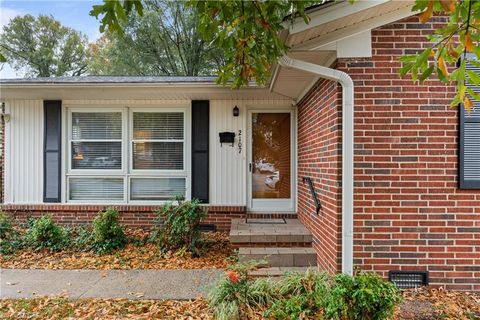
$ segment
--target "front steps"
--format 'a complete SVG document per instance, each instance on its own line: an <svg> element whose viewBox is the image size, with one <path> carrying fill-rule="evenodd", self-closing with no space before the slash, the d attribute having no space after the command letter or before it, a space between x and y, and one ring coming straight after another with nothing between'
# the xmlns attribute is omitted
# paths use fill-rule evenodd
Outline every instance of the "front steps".
<svg viewBox="0 0 480 320"><path fill-rule="evenodd" d="M264 268L250 272L252 276L261 277L272 277L279 276L288 270L305 272L308 267L316 267L316 261L317 257L314 250L311 246L312 242L312 234L296 219L247 219L233 219L230 234L230 241L233 246L240 249L238 250L239 262L247 262L251 260L265 260L268 264L268 268Z"/></svg>
<svg viewBox="0 0 480 320"><path fill-rule="evenodd" d="M251 260L256 260L258 261L263 259L268 261L268 265L272 267L306 267L316 265L316 254L313 248L309 247L256 247L252 248L242 247L239 250L239 262L247 262Z"/></svg>

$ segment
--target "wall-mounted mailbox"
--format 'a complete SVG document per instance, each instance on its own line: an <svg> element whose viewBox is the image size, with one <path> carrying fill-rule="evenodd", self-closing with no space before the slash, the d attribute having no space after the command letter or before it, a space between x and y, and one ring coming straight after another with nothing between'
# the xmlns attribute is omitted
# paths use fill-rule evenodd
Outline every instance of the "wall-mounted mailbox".
<svg viewBox="0 0 480 320"><path fill-rule="evenodd" d="M232 147L234 146L235 134L234 132L220 132L219 135L221 145L223 145L223 143L230 143Z"/></svg>

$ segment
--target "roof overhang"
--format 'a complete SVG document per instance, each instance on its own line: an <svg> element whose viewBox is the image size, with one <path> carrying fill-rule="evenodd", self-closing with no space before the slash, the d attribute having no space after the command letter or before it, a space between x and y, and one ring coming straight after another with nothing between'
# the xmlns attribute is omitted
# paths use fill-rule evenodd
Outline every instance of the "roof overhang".
<svg viewBox="0 0 480 320"><path fill-rule="evenodd" d="M308 25L300 18L288 25L288 32L283 32L282 37L290 48L289 57L329 67L333 65L338 58L367 58L372 56L371 39L371 30L416 14L411 11L413 0L369 0L367 1L357 1L352 4L347 1L337 1L317 8L308 14L311 20ZM298 101L304 96L318 79L314 75L299 71L276 66L270 85L270 91L280 93Z"/></svg>
<svg viewBox="0 0 480 320"><path fill-rule="evenodd" d="M267 88L252 86L240 89L231 89L230 87L219 85L213 82L163 82L159 83L151 82L102 82L60 82L56 81L44 82L36 82L20 81L8 82L8 80L3 80L0 84L0 99L4 100L13 99L21 99L64 100L68 99L73 100L82 99L95 100L99 99L112 100L207 100L215 99L222 100L244 99L267 100L281 100L291 101L293 100L279 93L271 92Z"/></svg>
<svg viewBox="0 0 480 320"><path fill-rule="evenodd" d="M163 99L167 100L180 99L190 100L195 99L253 99L268 100L275 99L299 101L317 81L318 77L312 74L275 65L269 88L263 88L251 85L238 91L216 84L212 77L192 77L188 78L174 77L110 77L109 81L94 77L83 80L41 79L13 81L0 81L0 99L11 99ZM279 34L290 48L289 57L327 67L331 67L338 58L371 58L371 30L415 14L411 10L414 0L365 0L352 3L345 1L329 2L307 12L312 21L306 25L301 17L285 26L289 28Z"/></svg>

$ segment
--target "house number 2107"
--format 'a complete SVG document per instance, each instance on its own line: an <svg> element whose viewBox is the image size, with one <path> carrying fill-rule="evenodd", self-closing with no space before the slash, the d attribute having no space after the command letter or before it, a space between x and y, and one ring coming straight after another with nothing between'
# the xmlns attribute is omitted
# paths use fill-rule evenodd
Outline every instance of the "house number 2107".
<svg viewBox="0 0 480 320"><path fill-rule="evenodd" d="M238 133L238 147L239 155L242 151L242 130L239 130Z"/></svg>

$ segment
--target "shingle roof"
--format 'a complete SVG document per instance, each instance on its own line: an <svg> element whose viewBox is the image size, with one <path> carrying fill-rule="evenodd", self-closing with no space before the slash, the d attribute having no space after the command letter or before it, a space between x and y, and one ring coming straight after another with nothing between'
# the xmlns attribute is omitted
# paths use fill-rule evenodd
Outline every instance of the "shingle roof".
<svg viewBox="0 0 480 320"><path fill-rule="evenodd" d="M0 79L0 84L76 84L76 83L80 84L111 83L215 83L216 77L212 76L195 77L185 76L171 76L173 77L165 76L80 76L76 77L50 77L28 78L4 79Z"/></svg>

